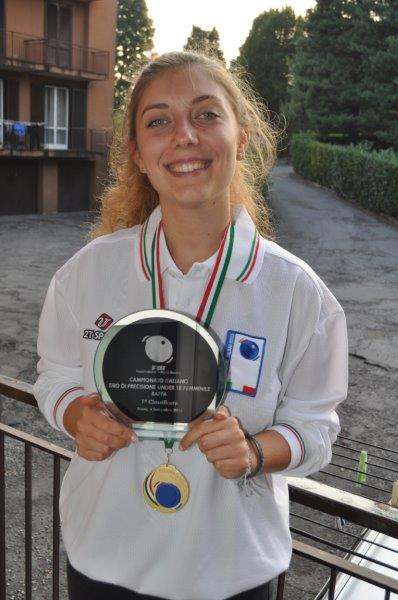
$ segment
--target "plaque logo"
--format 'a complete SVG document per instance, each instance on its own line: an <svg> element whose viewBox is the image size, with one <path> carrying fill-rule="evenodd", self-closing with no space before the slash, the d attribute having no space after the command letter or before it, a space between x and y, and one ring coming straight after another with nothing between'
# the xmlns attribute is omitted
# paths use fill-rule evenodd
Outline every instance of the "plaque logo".
<svg viewBox="0 0 398 600"><path fill-rule="evenodd" d="M145 344L145 352L148 357L152 362L161 363L170 363L173 359L173 348L172 344L166 337L158 335L147 335L142 340Z"/></svg>

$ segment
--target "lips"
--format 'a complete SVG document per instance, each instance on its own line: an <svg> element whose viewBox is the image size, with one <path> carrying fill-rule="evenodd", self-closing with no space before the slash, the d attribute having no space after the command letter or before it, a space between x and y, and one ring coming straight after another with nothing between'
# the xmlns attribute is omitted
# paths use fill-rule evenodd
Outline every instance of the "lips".
<svg viewBox="0 0 398 600"><path fill-rule="evenodd" d="M206 169L210 166L211 160L193 159L192 160L178 161L171 163L167 164L166 167L171 173L176 174L192 173L197 171L201 171Z"/></svg>

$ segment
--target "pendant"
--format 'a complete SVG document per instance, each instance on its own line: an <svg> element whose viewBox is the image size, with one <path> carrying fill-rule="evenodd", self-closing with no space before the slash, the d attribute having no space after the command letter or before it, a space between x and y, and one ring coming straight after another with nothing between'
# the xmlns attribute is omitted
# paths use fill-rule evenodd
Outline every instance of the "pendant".
<svg viewBox="0 0 398 600"><path fill-rule="evenodd" d="M189 496L189 483L183 474L174 466L170 464L162 464L150 472L146 478L143 485L143 494L146 501L152 509L165 513L174 513L184 507L188 500Z"/></svg>

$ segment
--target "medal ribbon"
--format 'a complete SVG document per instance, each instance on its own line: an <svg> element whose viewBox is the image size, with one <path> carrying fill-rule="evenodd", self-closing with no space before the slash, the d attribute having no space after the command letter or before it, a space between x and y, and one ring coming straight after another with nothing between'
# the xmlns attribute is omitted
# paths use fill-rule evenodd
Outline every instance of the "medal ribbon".
<svg viewBox="0 0 398 600"><path fill-rule="evenodd" d="M208 329L210 325L225 280L232 254L234 239L235 228L232 222L225 230L223 236L216 258L215 262L204 292L195 320ZM155 232L152 243L152 266L150 273L152 288L152 298L153 308L166 308L165 303L163 280L161 273L160 262L160 238L162 227L162 222L160 222Z"/></svg>
<svg viewBox="0 0 398 600"><path fill-rule="evenodd" d="M199 323L203 322L203 326L208 330L225 280L232 254L234 242L235 227L232 222L225 230L223 236L216 258L214 265L196 315L195 320ZM160 221L153 236L151 252L151 269L146 261L148 279L151 278L152 298L153 308L166 309L165 301L163 281L160 264L160 239L162 228L162 222ZM172 449L174 441L165 437L164 442L166 451ZM143 264L145 255L144 251L141 251L141 258Z"/></svg>
<svg viewBox="0 0 398 600"><path fill-rule="evenodd" d="M199 323L203 321L204 328L208 329L210 325L225 279L232 254L234 239L234 225L232 222L225 230L223 236L216 258L215 262L204 292L195 320ZM162 222L159 222L152 241L151 263L150 275L152 287L152 298L153 308L166 308L165 303L163 280L161 273L160 262L160 238L162 227ZM166 451L172 449L174 441L166 438L164 441ZM203 317L207 307L207 311L204 320Z"/></svg>

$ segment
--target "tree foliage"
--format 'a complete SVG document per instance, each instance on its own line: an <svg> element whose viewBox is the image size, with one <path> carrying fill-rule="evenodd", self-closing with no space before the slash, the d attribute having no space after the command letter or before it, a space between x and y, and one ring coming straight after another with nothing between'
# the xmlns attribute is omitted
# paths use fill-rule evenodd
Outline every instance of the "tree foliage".
<svg viewBox="0 0 398 600"><path fill-rule="evenodd" d="M188 50L201 51L216 57L225 63L224 53L220 47L220 40L218 31L214 26L212 30L206 30L194 25L185 45L184 46L184 50Z"/></svg>
<svg viewBox="0 0 398 600"><path fill-rule="evenodd" d="M378 0L377 5L378 10L375 25L377 29L377 49L369 56L369 71L368 84L366 90L370 109L368 117L371 134L379 145L398 148L398 4L397 0Z"/></svg>
<svg viewBox="0 0 398 600"><path fill-rule="evenodd" d="M115 106L119 107L122 103L129 86L130 75L137 61L142 60L146 53L152 50L153 46L153 37L154 31L152 19L149 18L145 0L118 0L118 10L116 48L115 79Z"/></svg>
<svg viewBox="0 0 398 600"><path fill-rule="evenodd" d="M398 5L397 0L318 0L317 6L308 12L304 27L304 35L297 42L295 55L291 62L292 83L287 111L296 129L317 131L325 138L333 134L355 143L365 139L381 143L394 143L392 131L397 141L398 95Z"/></svg>
<svg viewBox="0 0 398 600"><path fill-rule="evenodd" d="M292 56L295 41L302 31L302 18L296 19L294 11L290 6L280 10L270 10L262 13L254 20L248 36L241 48L236 62L242 65L253 77L253 83L259 94L264 100L269 109L278 113L282 104L286 101L289 72L288 71L288 59Z"/></svg>

